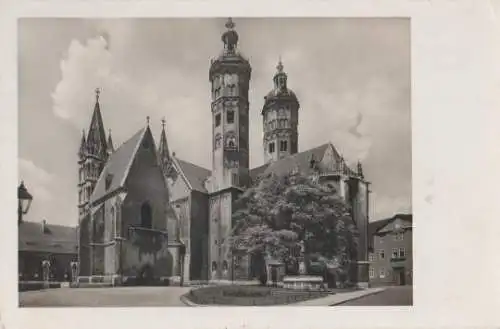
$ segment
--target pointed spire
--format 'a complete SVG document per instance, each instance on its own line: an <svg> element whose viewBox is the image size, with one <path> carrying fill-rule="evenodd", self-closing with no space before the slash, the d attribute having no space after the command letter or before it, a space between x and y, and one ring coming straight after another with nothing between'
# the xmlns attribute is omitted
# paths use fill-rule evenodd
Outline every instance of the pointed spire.
<svg viewBox="0 0 500 329"><path fill-rule="evenodd" d="M83 128L82 133L82 134L80 146L78 155L82 158L85 153L86 150L86 146L85 131Z"/></svg>
<svg viewBox="0 0 500 329"><path fill-rule="evenodd" d="M90 125L86 142L87 142L87 150L95 156L100 157L106 157L107 144L102 116L101 114L99 100L100 92L101 92L99 88L95 88L95 95L96 101Z"/></svg>
<svg viewBox="0 0 500 329"><path fill-rule="evenodd" d="M160 160L164 163L170 161L170 155L167 142L165 127L166 126L166 122L165 118L162 118L161 122L162 124L162 128L159 145L158 152Z"/></svg>
<svg viewBox="0 0 500 329"><path fill-rule="evenodd" d="M276 67L277 71L274 76L273 79L276 91L282 91L287 89L287 75L284 71L284 67L281 56L280 54L278 63Z"/></svg>
<svg viewBox="0 0 500 329"><path fill-rule="evenodd" d="M110 154L114 152L114 147L111 134L111 129L109 129L109 131L107 143L107 148L108 154Z"/></svg>
<svg viewBox="0 0 500 329"><path fill-rule="evenodd" d="M364 177L362 165L360 161L358 159L357 166L357 172L358 176L362 178Z"/></svg>

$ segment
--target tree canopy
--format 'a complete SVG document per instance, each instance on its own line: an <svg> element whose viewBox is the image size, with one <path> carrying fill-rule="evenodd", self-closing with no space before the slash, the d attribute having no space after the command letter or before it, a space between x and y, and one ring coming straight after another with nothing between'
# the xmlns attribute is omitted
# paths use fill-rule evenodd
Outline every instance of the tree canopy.
<svg viewBox="0 0 500 329"><path fill-rule="evenodd" d="M284 176L279 176L272 174L260 179L256 185L246 190L236 202L236 210L233 214L233 224L235 228L231 240L232 248L245 251L250 253L259 252L276 259L286 261L297 256L301 247L306 254L317 254L327 259L335 259L341 264L347 264L353 257L354 247L357 242L357 231L349 211L348 206L337 192L333 183L323 182L300 173L292 173Z"/></svg>

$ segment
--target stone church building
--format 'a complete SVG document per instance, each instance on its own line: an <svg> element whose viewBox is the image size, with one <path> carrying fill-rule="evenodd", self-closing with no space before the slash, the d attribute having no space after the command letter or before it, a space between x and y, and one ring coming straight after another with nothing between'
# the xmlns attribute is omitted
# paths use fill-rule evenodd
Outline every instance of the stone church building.
<svg viewBox="0 0 500 329"><path fill-rule="evenodd" d="M238 35L234 28L234 23L229 19L222 37L224 47L220 55L212 59L209 71L211 90L210 110L212 114L212 168L207 169L181 159L169 152L164 123L157 148L148 124L115 150L110 134L106 135L100 108L98 94L88 133L83 134L79 151L79 248L80 276L103 276L125 278L149 275L156 277L169 277L183 275L184 282L250 279L256 275L256 261L247 255L231 255L227 239L231 233L233 205L238 196L261 176L273 173L280 175L296 170L318 176L320 180L335 184L339 192L351 206L353 218L360 233L357 257L359 267L356 282L368 282L367 252L368 244L368 206L369 184L364 178L360 162L354 170L348 167L333 145L328 143L300 152L298 131L300 104L297 96L288 86L288 77L280 60L272 80L274 87L265 97L265 103L261 111L263 128L262 150L253 150L264 153L265 164L255 168L249 168L249 105L248 95L252 69L250 63L238 50Z"/></svg>

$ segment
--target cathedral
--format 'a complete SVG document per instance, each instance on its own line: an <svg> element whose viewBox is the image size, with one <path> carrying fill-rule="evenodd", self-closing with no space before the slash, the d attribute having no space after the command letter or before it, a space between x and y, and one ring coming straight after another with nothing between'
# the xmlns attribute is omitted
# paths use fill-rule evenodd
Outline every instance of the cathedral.
<svg viewBox="0 0 500 329"><path fill-rule="evenodd" d="M280 59L273 80L273 88L265 97L265 102L261 111L263 128L262 150L251 150L264 153L265 164L254 168L249 167L249 88L252 69L250 63L239 51L237 46L239 37L232 20L228 19L225 31L222 35L223 49L219 56L211 60L209 75L211 90L210 110L212 114L212 165L210 170L181 159L169 151L164 122L157 147L148 123L128 140L115 150L110 132L106 135L101 113L98 90L89 130L83 133L79 150L79 203L78 248L80 277L102 277L121 282L144 277L161 278L181 277L185 283L215 281L248 280L257 276L255 268L258 262L249 255L236 255L229 250L228 239L232 231L232 214L235 201L242 192L257 181L258 177L272 173L279 175L298 170L335 185L337 190L351 207L352 215L360 234L357 253L357 273L352 280L359 283L368 282L368 203L369 183L365 180L360 162L354 170L348 166L332 144L328 143L300 152L298 130L300 106L298 96L288 87L288 77Z"/></svg>

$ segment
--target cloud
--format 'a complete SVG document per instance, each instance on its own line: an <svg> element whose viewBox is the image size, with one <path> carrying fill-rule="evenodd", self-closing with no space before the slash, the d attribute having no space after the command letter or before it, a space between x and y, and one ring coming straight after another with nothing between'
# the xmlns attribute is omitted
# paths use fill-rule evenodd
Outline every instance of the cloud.
<svg viewBox="0 0 500 329"><path fill-rule="evenodd" d="M391 217L395 214L400 213L412 213L411 196L398 196L396 197L384 195L380 195L375 192L370 193L371 212L370 217L371 221L378 220Z"/></svg>
<svg viewBox="0 0 500 329"><path fill-rule="evenodd" d="M51 186L50 186L53 182L54 178L53 174L50 173L38 166L30 160L19 158L19 174L25 185L34 198L43 202L48 201L52 199Z"/></svg>
<svg viewBox="0 0 500 329"><path fill-rule="evenodd" d="M108 49L107 41L104 37L101 36L87 40L84 45L77 40L72 40L67 51L67 56L60 62L60 68L62 77L52 94L54 114L59 117L70 121L73 123L81 123L83 113L82 109L88 108L91 95L95 88L99 87L103 88L108 85L112 81L118 81L117 77L112 75L112 56Z"/></svg>

